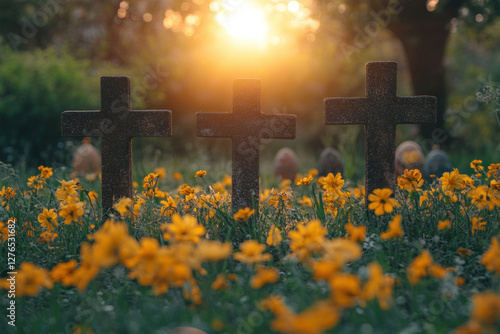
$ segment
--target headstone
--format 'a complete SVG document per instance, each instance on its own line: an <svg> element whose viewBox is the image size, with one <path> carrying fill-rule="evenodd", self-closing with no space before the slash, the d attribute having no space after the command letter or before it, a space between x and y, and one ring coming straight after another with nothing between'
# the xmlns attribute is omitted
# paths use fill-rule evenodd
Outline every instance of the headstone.
<svg viewBox="0 0 500 334"><path fill-rule="evenodd" d="M447 154L443 151L438 148L440 147L435 147L427 156L423 168L423 175L426 180L431 181L431 175L435 175L435 178L439 178L446 172L451 172L453 169L452 164Z"/></svg>
<svg viewBox="0 0 500 334"><path fill-rule="evenodd" d="M102 165L101 169L102 181L102 204L104 211L109 210L115 201L125 196L132 197L132 150L131 141L133 137L152 136L161 136L165 137L171 135L171 111L165 110L131 110L130 91L130 78L123 76L101 77L101 111L65 111L62 115L62 136L73 137L101 137Z"/></svg>
<svg viewBox="0 0 500 334"><path fill-rule="evenodd" d="M318 166L318 174L321 178L321 176L326 176L331 172L334 176L338 173L344 175L344 162L340 152L333 148L325 148L322 152L319 159Z"/></svg>
<svg viewBox="0 0 500 334"><path fill-rule="evenodd" d="M296 115L274 115L261 113L260 95L261 91L260 79L236 79L233 84L233 112L197 112L197 136L204 137L228 137L232 139L232 206L233 210L246 207L253 207L253 203L259 204L259 160L261 147L260 140L273 138L284 139L295 139L296 127Z"/></svg>
<svg viewBox="0 0 500 334"><path fill-rule="evenodd" d="M396 177L404 174L404 170L406 169L410 170L417 169L423 173L424 156L421 148L419 144L414 141L404 141L396 148L395 155L395 159Z"/></svg>
<svg viewBox="0 0 500 334"><path fill-rule="evenodd" d="M79 146L77 148L73 154L72 161L72 175L77 176L83 176L87 174L96 174L100 173L101 167L101 156L99 151L93 146L90 138L86 137L82 140L82 144Z"/></svg>
<svg viewBox="0 0 500 334"><path fill-rule="evenodd" d="M274 160L275 170L275 176L281 180L287 179L294 181L295 177L299 170L299 164L298 159L296 155L292 149L284 147L280 149L277 153Z"/></svg>
<svg viewBox="0 0 500 334"><path fill-rule="evenodd" d="M365 174L365 183L366 191L365 204L368 205L368 195L378 188L388 188L395 189L395 137L397 124L416 124L435 123L437 116L437 98L431 96L397 97L397 62L371 62L366 65L366 97L358 98L326 98L324 102L325 106L324 120L326 124L363 124L365 129L365 156L366 161Z"/></svg>

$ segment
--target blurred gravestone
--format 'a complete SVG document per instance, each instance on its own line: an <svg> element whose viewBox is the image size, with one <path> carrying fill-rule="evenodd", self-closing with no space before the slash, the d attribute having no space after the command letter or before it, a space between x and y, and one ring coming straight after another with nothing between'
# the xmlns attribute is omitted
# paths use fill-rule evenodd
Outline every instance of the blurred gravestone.
<svg viewBox="0 0 500 334"><path fill-rule="evenodd" d="M432 151L426 157L423 169L423 175L427 181L431 181L431 175L435 175L436 179L437 178L441 177L445 172L449 172L453 170L451 162L447 154L443 151L438 148L440 147L434 147Z"/></svg>
<svg viewBox="0 0 500 334"><path fill-rule="evenodd" d="M233 210L246 207L253 207L254 201L258 209L259 183L259 160L261 147L260 140L273 138L286 139L295 139L296 125L296 115L274 115L261 113L261 106L260 102L261 90L260 80L254 79L236 79L233 84L233 112L197 112L197 136L204 137L228 137L232 139L232 204Z"/></svg>
<svg viewBox="0 0 500 334"><path fill-rule="evenodd" d="M296 155L292 149L284 147L280 149L277 153L274 160L275 170L275 175L281 180L285 179L294 180L296 175L299 170L299 164L298 159Z"/></svg>
<svg viewBox="0 0 500 334"><path fill-rule="evenodd" d="M416 124L435 123L437 112L437 98L431 96L397 97L397 62L371 62L366 65L366 97L360 98L328 98L324 100L325 107L324 120L326 124L363 124L365 129L365 157L366 161L365 178L366 196L364 204L368 205L368 195L378 188L395 188L395 137L397 124Z"/></svg>
<svg viewBox="0 0 500 334"><path fill-rule="evenodd" d="M123 76L101 77L101 111L65 111L62 115L62 136L75 137L101 137L102 165L102 205L105 212L112 207L113 203L122 197L133 197L132 186L132 150L131 141L133 137L152 136L171 136L171 112L167 110L131 110L130 91L130 78Z"/></svg>
<svg viewBox="0 0 500 334"><path fill-rule="evenodd" d="M79 146L77 148L73 154L72 161L72 176L83 176L87 174L96 174L100 173L101 169L101 156L99 151L93 146L90 138L86 137L82 140L82 144Z"/></svg>
<svg viewBox="0 0 500 334"><path fill-rule="evenodd" d="M413 141L405 141L396 147L395 156L395 160L396 176L400 176L404 174L405 169L411 170L413 169L417 169L422 172L424 163L424 156L421 148L419 144Z"/></svg>
<svg viewBox="0 0 500 334"><path fill-rule="evenodd" d="M344 174L344 162L340 152L333 148L325 148L322 152L319 159L318 166L318 176L326 176L331 172L334 176L338 173Z"/></svg>

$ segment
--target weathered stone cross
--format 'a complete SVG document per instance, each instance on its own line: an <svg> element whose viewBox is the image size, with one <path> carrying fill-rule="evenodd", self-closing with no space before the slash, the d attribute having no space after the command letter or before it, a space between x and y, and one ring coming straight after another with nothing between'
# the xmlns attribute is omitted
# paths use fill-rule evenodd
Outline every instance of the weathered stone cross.
<svg viewBox="0 0 500 334"><path fill-rule="evenodd" d="M125 76L101 77L101 111L65 111L62 115L62 136L75 137L101 137L102 165L102 205L105 213L112 207L113 203L122 197L132 197L132 148L131 141L132 137L151 136L170 136L172 132L171 127L171 111L165 110L131 110L130 89L130 78Z"/></svg>
<svg viewBox="0 0 500 334"><path fill-rule="evenodd" d="M296 115L274 115L261 113L261 106L260 102L261 90L260 80L254 79L236 79L233 84L233 112L197 112L197 136L204 137L232 137L232 204L233 210L246 207L252 208L254 200L258 209L259 199L259 161L261 145L259 139L291 139L295 138L296 128Z"/></svg>
<svg viewBox="0 0 500 334"><path fill-rule="evenodd" d="M414 124L435 123L437 115L437 98L432 96L396 97L397 87L397 62L371 62L366 65L366 97L360 98L328 98L324 100L325 109L324 118L325 124L364 124L365 130L365 153L366 157L365 180L365 187L366 191L365 204L368 205L368 195L378 188L395 188L395 137L397 124Z"/></svg>

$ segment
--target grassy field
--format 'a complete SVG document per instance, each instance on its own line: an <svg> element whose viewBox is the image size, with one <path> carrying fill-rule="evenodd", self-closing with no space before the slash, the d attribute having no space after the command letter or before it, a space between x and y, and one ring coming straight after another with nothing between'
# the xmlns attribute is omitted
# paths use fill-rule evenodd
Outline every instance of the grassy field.
<svg viewBox="0 0 500 334"><path fill-rule="evenodd" d="M392 197L387 189L371 196L370 209L365 209L363 188L333 175L319 180L312 169L294 182L279 184L268 175L263 176L259 209L231 212L229 196L231 181L224 173L228 166L214 166L195 177L199 166L210 166L200 156L196 164L174 159L167 170L136 164L134 175L138 182L134 199L120 199L111 215L102 217L98 199L100 192L98 179L90 175L73 180L66 169L42 167L30 176L20 176L8 166L0 165L2 184L0 215L0 276L9 278L8 272L16 270L15 299L11 297L10 281L2 280L0 333L171 333L176 327L194 327L210 333L448 333L456 329L458 333L497 333L500 329L500 164L475 164L430 183L422 183L418 172L410 172L398 181L400 186ZM15 300L15 328L8 316Z"/></svg>

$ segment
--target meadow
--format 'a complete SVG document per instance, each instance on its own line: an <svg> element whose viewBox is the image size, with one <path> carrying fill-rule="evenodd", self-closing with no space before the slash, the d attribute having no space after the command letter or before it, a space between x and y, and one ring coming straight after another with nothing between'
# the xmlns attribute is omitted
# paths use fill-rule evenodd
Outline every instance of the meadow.
<svg viewBox="0 0 500 334"><path fill-rule="evenodd" d="M100 187L98 175L70 176L68 169L40 166L34 175L20 176L11 166L0 164L1 189L0 226L0 271L2 292L0 306L2 310L0 333L166 333L183 326L198 328L208 333L473 333L497 333L500 329L500 163L486 165L475 159L466 170L455 170L426 182L418 170L408 171L400 178L394 195L389 189L380 189L369 195L369 206L365 207L364 188L334 175L320 178L313 169L291 181L261 188L260 201L255 207L232 212L230 202L231 177L210 171L191 169L166 170L160 167L136 172L135 197L119 199L114 211L102 217L99 201ZM8 273L16 271L14 299ZM9 316L13 300L15 304L14 318Z"/></svg>

